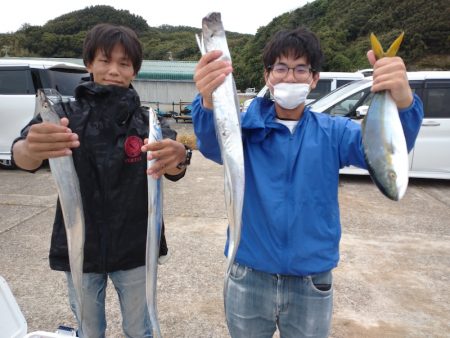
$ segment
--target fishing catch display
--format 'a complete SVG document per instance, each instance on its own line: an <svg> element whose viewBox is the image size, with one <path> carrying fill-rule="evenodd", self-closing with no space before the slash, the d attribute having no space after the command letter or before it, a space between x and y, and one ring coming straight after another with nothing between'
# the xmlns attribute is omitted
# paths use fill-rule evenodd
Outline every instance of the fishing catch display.
<svg viewBox="0 0 450 338"><path fill-rule="evenodd" d="M225 278L225 293L229 274L234 261L240 240L241 230L242 209L244 196L244 186L245 182L244 165L244 160L240 119L240 110L238 97L233 77L230 73L225 80L212 94L214 121L217 137L219 143L224 170L224 187L226 208L229 225L227 260L227 266ZM232 62L220 13L214 12L209 14L202 19L202 32L201 37L197 36L197 41L199 45L200 51L204 54L213 50L218 50L222 51L221 59Z"/></svg>
<svg viewBox="0 0 450 338"><path fill-rule="evenodd" d="M362 138L364 153L370 175L372 179L383 194L392 200L399 201L404 195L408 185L408 178L409 164L407 147L397 107L388 90L374 93L374 95L367 113L362 123ZM376 36L372 33L370 38L372 47L377 60L384 57L392 57L396 55L403 38L403 33L396 39L386 53L382 47Z"/></svg>
<svg viewBox="0 0 450 338"><path fill-rule="evenodd" d="M163 198L162 191L162 183L161 178L155 180L152 176L147 176L148 188L148 218L147 233L146 256L146 297L148 310L152 328L152 336L156 338L162 337L157 313L157 272L162 223ZM162 140L162 134L160 122L155 111L149 108L149 132L148 143L156 142ZM155 160L154 159L147 162L147 168L151 167Z"/></svg>
<svg viewBox="0 0 450 338"><path fill-rule="evenodd" d="M84 213L83 208L79 183L72 156L71 155L55 158L50 158L49 161L51 172L55 182L63 215L67 239L69 261L72 279L76 295L77 305L77 312L81 327L83 322L83 284L82 280L83 274L85 227ZM36 107L36 111L42 118L44 122L60 124L60 117L56 111L66 111L70 109L70 105L64 104L63 99L57 90L53 89L39 89L37 93Z"/></svg>

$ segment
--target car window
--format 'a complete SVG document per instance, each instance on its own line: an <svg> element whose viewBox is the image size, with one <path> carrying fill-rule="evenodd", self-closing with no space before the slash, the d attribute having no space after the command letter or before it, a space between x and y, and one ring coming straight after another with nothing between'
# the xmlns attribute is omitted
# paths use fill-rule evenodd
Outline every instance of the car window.
<svg viewBox="0 0 450 338"><path fill-rule="evenodd" d="M8 70L2 69L0 72L0 94L12 95L29 94L34 92L31 85L30 74L29 70L25 69L14 69Z"/></svg>
<svg viewBox="0 0 450 338"><path fill-rule="evenodd" d="M440 86L428 86L424 90L424 101L426 102L425 115L426 118L450 118L450 84L444 87L444 85Z"/></svg>
<svg viewBox="0 0 450 338"><path fill-rule="evenodd" d="M338 88L344 85L353 81L355 81L355 79L338 79L336 82L336 88Z"/></svg>
<svg viewBox="0 0 450 338"><path fill-rule="evenodd" d="M351 82L341 87L336 89L325 96L319 100L314 102L311 107L312 111L324 112L326 108L328 110L329 105L335 102L339 102L340 99L353 91L358 90L358 88L366 86L371 83L369 79L363 79L365 80L355 81Z"/></svg>
<svg viewBox="0 0 450 338"><path fill-rule="evenodd" d="M361 90L339 102L329 108L324 112L334 115L349 117L353 119L361 119L365 116L358 116L356 110L359 106L365 106L369 107L375 94L370 91L371 87L366 88ZM410 83L413 94L421 86L423 82L419 82L415 83Z"/></svg>
<svg viewBox="0 0 450 338"><path fill-rule="evenodd" d="M370 103L371 99L372 99L373 95L370 91L370 87L369 87L357 92L341 101L329 108L327 112L328 112L332 115L347 116L353 116L355 109L359 106L363 104Z"/></svg>
<svg viewBox="0 0 450 338"><path fill-rule="evenodd" d="M62 95L73 96L75 88L81 83L89 79L89 73L77 70L70 69L56 68L51 68L41 72L46 74L41 76L42 84L42 88L54 88Z"/></svg>
<svg viewBox="0 0 450 338"><path fill-rule="evenodd" d="M318 81L315 89L311 91L307 98L311 99L316 100L324 96L331 91L331 84L332 80L330 79L319 79L319 81Z"/></svg>

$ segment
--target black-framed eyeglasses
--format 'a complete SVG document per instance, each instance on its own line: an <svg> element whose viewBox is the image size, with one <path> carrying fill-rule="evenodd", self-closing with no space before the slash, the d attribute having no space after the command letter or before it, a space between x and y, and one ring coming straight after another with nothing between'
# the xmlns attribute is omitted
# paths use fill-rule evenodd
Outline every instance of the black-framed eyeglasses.
<svg viewBox="0 0 450 338"><path fill-rule="evenodd" d="M272 73L275 79L279 79L280 80L286 77L291 69L293 70L293 74L295 79L299 81L303 81L307 79L309 76L314 70L310 66L304 65L298 65L294 67L289 67L285 64L281 63L277 63L268 67L268 68Z"/></svg>

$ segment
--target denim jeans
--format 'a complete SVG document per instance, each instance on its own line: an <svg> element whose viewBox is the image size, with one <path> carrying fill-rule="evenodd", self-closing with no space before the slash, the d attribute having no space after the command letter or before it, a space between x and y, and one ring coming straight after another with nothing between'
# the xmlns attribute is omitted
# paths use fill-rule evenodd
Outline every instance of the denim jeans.
<svg viewBox="0 0 450 338"><path fill-rule="evenodd" d="M122 316L122 326L125 337L132 338L152 337L151 326L146 304L145 271L145 265L137 268L123 271L117 271L106 274L96 273L83 273L83 324L81 328L77 309L76 308L76 298L71 276L70 272L66 272L68 287L69 299L71 308L77 319L79 329L78 333L80 337L89 338L101 338L105 337L105 331L107 326L105 312L105 299L108 276L111 280L115 288L118 295Z"/></svg>
<svg viewBox="0 0 450 338"><path fill-rule="evenodd" d="M331 271L313 275L300 277L268 274L235 263L232 267L228 284L225 302L225 309L228 327L231 337L236 338L272 338L278 326L281 338L290 337L328 337L331 323L333 297L332 276Z"/></svg>

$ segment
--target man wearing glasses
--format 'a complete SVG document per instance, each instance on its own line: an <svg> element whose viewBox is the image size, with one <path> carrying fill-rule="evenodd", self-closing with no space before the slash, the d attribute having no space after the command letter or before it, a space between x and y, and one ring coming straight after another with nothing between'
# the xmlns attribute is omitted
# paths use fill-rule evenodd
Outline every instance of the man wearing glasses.
<svg viewBox="0 0 450 338"><path fill-rule="evenodd" d="M306 97L319 81L322 53L319 41L311 31L300 29L277 32L266 46L263 53L264 75L266 83L274 97L274 101L256 97L241 118L245 165L245 194L242 221L241 241L231 273L225 300L227 324L232 337L272 337L278 327L281 337L327 337L330 331L333 297L332 269L337 266L339 258L339 245L341 230L338 201L339 168L350 165L366 168L360 125L348 119L315 113L305 106ZM232 70L231 63L219 59L221 52L213 51L203 56L197 66L194 78L200 94L193 103L193 121L200 151L207 157L220 163L221 157L213 121L211 94ZM368 58L374 69L373 91L389 90L398 108L409 150L413 147L423 116L423 108L420 99L410 90L403 61L400 57L384 58L375 62L373 52L369 51Z"/></svg>

